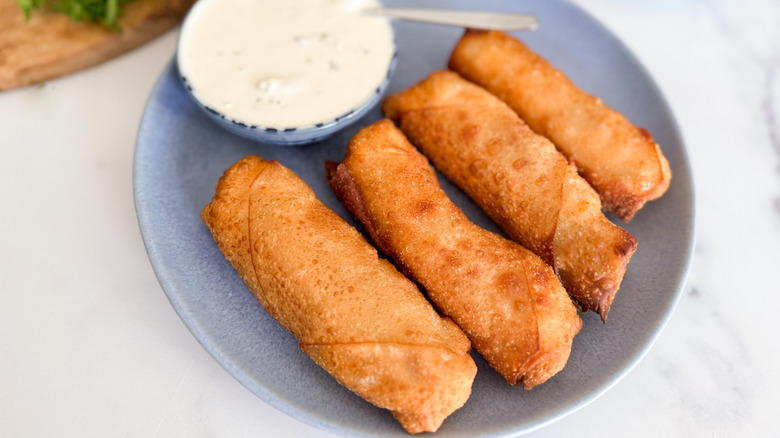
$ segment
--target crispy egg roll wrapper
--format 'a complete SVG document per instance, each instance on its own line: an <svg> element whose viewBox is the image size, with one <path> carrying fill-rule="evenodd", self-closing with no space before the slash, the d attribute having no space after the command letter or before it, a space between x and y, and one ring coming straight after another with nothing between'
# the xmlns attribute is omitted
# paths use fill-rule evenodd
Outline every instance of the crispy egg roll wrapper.
<svg viewBox="0 0 780 438"><path fill-rule="evenodd" d="M318 200L306 184L283 165L250 156L234 164L219 181L214 198L204 209L201 215L221 250L268 313L296 337L302 350L343 385L376 406L388 409L409 433L435 431L446 417L466 403L477 368L469 354L470 341L451 320L439 316L414 284L395 269L391 263L379 258L375 249L350 225Z"/></svg>
<svg viewBox="0 0 780 438"><path fill-rule="evenodd" d="M605 320L637 243L631 234L609 221L602 212L598 195L546 138L536 134L504 103L484 89L467 81L450 71L439 71L407 90L388 97L382 107L387 116L396 121L413 144L430 159L433 165L471 197L511 238L534 252L554 268L565 288L583 309L595 311Z"/></svg>
<svg viewBox="0 0 780 438"><path fill-rule="evenodd" d="M350 211L361 221L379 248L394 259L407 275L425 288L429 298L442 313L448 316L465 331L477 351L512 385L521 384L527 389L544 382L564 367L570 354L572 342L582 323L572 302L551 268L535 254L521 246L474 224L451 201L440 186L435 173L426 160L406 139L390 120L385 119L360 131L350 142L344 160L337 166L329 162L328 175L331 186Z"/></svg>
<svg viewBox="0 0 780 438"><path fill-rule="evenodd" d="M452 52L449 66L465 78L484 87L504 101L536 132L550 139L564 155L576 164L580 173L599 193L604 208L627 222L647 202L658 198L668 189L671 177L669 165L660 148L647 130L634 126L627 118L605 105L599 98L589 95L575 85L562 73L518 40L502 32L490 31L467 31Z"/></svg>

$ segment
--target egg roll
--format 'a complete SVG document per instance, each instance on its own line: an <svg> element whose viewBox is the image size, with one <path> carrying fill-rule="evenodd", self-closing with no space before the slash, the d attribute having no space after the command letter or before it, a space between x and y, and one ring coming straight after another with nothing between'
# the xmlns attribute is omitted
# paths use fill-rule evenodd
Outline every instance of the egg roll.
<svg viewBox="0 0 780 438"><path fill-rule="evenodd" d="M301 349L340 383L372 404L390 411L408 433L435 431L446 417L466 403L477 368L469 353L470 341L450 319L439 316L417 287L389 262L379 258L376 251L357 230L318 200L308 185L280 163L250 156L236 162L219 180L213 200L203 209L201 217L210 230L218 246L268 313L295 336Z"/></svg>
<svg viewBox="0 0 780 438"><path fill-rule="evenodd" d="M604 322L638 241L631 234L609 221L602 212L598 195L546 138L536 134L503 102L481 87L469 82L450 71L438 71L411 88L388 97L383 104L383 110L388 117L396 121L409 139L437 168L475 201L509 237L534 252L553 268L567 291L583 309L598 312Z"/></svg>
<svg viewBox="0 0 780 438"><path fill-rule="evenodd" d="M535 254L519 245L472 223L448 197L439 184L435 172L390 120L385 119L363 129L350 142L344 159L340 164L328 163L328 180L337 195L364 226L379 249L392 258L407 276L424 287L430 300L441 313L451 318L466 333L475 349L512 385L522 384L527 391L546 381L564 367L570 354L573 339L582 325L576 309L551 268Z"/></svg>
<svg viewBox="0 0 780 438"><path fill-rule="evenodd" d="M607 106L598 98L588 94L573 83L561 72L518 40L502 32L490 31L467 31L452 52L449 64L450 68L465 78L487 89L504 101L537 133L549 138L565 156L575 163L579 172L599 194L604 208L626 222L649 201L659 198L668 188L671 177L670 167L659 146L646 129L634 126L627 118Z"/></svg>

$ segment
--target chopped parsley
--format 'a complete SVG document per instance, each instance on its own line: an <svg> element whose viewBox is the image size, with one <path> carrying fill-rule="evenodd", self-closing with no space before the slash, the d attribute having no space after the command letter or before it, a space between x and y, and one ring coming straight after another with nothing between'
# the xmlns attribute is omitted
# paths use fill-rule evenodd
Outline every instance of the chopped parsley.
<svg viewBox="0 0 780 438"><path fill-rule="evenodd" d="M99 23L115 31L121 31L117 23L117 18L121 12L121 5L131 0L16 0L18 5L22 10L26 19L29 19L32 11L38 8L47 8L70 16L73 20Z"/></svg>

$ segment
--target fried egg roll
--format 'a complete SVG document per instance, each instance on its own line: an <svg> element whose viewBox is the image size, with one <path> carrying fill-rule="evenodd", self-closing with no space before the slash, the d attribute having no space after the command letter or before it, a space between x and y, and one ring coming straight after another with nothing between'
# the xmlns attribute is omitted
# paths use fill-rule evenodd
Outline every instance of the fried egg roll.
<svg viewBox="0 0 780 438"><path fill-rule="evenodd" d="M555 270L567 291L580 305L582 309L595 311L605 320L637 243L631 234L610 222L602 213L598 195L546 138L536 134L504 103L484 89L467 81L450 71L439 71L407 90L387 97L382 109L388 117L396 121L413 144L430 159L433 165L471 197L511 238L537 254Z"/></svg>
<svg viewBox="0 0 780 438"><path fill-rule="evenodd" d="M469 353L470 341L450 319L439 316L414 284L395 269L391 263L378 257L376 250L349 224L318 200L312 190L291 171L279 163L249 156L234 164L219 181L214 198L203 210L201 216L221 250L268 313L297 338L300 348L343 385L374 405L390 410L408 433L435 431L446 417L466 403L477 368Z"/></svg>
<svg viewBox="0 0 780 438"><path fill-rule="evenodd" d="M646 129L634 126L627 118L605 105L599 98L589 95L575 85L562 73L518 40L504 33L492 31L467 31L453 51L449 62L450 68L465 78L484 87L504 101L537 133L549 138L565 156L575 163L579 172L598 192L605 209L615 214L624 221L629 221L644 204L661 196L668 188L671 176L669 165L660 148Z"/></svg>
<svg viewBox="0 0 780 438"><path fill-rule="evenodd" d="M572 342L582 323L573 304L551 268L535 254L519 245L472 223L458 207L454 205L440 186L434 171L390 120L385 119L361 130L350 142L344 160L337 166L329 162L328 175L331 186L350 211L360 220L378 247L393 259L405 274L425 288L429 298L440 312L449 317L466 333L476 350L512 385L522 384L527 390L546 381L564 367L570 354Z"/></svg>

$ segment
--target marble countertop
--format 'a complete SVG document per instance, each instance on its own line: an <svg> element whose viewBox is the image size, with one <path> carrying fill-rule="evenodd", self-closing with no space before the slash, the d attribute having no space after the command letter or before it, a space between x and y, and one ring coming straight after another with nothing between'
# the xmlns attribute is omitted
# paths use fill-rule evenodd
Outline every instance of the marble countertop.
<svg viewBox="0 0 780 438"><path fill-rule="evenodd" d="M96 436L156 437L333 436L287 417L249 392L220 367L193 338L164 296L152 270L140 236L133 203L132 174L134 143L144 104L158 76L174 52L176 32L170 32L150 44L98 67L36 87L0 93L0 183L4 202L0 219L0 421L3 437L73 437ZM780 333L780 286L772 277L780 268L780 2L773 0L725 1L580 0L576 1L622 39L656 79L677 119L688 148L696 188L697 245L685 291L669 323L647 355L629 374L596 401L527 437L636 437L765 437L780 434L780 383L779 352L774 335Z"/></svg>

